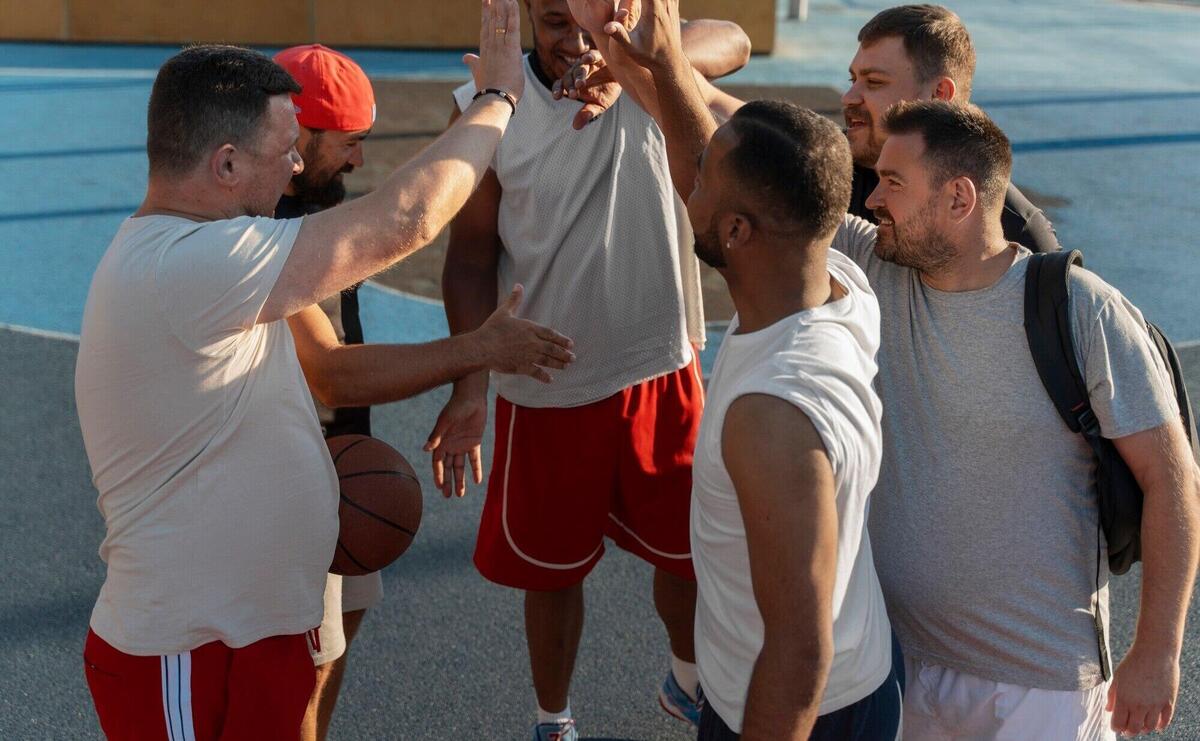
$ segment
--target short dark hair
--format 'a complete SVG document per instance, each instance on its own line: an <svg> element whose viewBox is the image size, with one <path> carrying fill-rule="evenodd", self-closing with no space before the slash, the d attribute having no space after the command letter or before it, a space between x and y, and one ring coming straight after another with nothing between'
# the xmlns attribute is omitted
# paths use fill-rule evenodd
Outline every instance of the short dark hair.
<svg viewBox="0 0 1200 741"><path fill-rule="evenodd" d="M723 159L740 191L753 200L769 219L792 226L802 240L809 241L832 234L849 208L852 176L852 160L847 139L839 128L829 120L808 109L782 101L761 100L747 103L728 121L739 140Z"/></svg>
<svg viewBox="0 0 1200 741"><path fill-rule="evenodd" d="M1012 153L1009 140L1000 128L978 107L970 104L954 104L938 100L900 102L890 108L883 118L883 125L890 136L916 133L922 136L925 147L923 158L930 167L932 184L938 188L954 177L966 176L975 184L982 205L995 207L1002 204L1011 177Z"/></svg>
<svg viewBox="0 0 1200 741"><path fill-rule="evenodd" d="M301 92L300 85L283 68L261 53L240 47L221 45L198 45L184 49L163 64L156 77L150 97L147 121L147 150L151 171L177 174L189 171L213 148L228 143L243 146L253 146L261 132L260 124L272 96Z"/></svg>
<svg viewBox="0 0 1200 741"><path fill-rule="evenodd" d="M886 37L901 37L905 51L914 64L920 83L925 83L942 76L952 78L964 100L969 98L976 61L975 53L969 33L959 17L944 6L927 4L897 6L881 11L863 26L857 38L861 45L868 46Z"/></svg>

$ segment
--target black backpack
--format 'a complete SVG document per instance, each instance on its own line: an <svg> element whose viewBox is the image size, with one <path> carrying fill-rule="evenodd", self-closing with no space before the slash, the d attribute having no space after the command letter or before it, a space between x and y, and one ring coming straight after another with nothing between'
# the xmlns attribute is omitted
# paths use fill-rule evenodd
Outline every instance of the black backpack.
<svg viewBox="0 0 1200 741"><path fill-rule="evenodd" d="M1070 266L1084 264L1079 250L1031 255L1027 270L1025 292L1025 329L1030 350L1041 381L1064 421L1072 431L1082 434L1096 455L1100 521L1108 543L1109 571L1117 575L1126 573L1133 564L1141 559L1140 529L1143 501L1143 494L1135 478L1111 441L1103 437L1088 398L1086 384L1079 369L1070 330L1068 274ZM1176 352L1159 328L1147 321L1147 332L1170 372L1183 423L1195 457L1200 459L1195 423L1190 400Z"/></svg>

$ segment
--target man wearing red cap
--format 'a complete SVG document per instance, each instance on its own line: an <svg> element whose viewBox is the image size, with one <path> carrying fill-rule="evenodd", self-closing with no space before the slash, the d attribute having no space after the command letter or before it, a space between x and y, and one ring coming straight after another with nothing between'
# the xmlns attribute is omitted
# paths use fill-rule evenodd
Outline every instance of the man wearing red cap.
<svg viewBox="0 0 1200 741"><path fill-rule="evenodd" d="M273 211L288 182L305 167L296 148L299 129L290 95L301 88L287 72L259 52L228 46L194 46L177 53L160 68L150 96L147 118L148 181L144 202L121 226L94 273L84 314L75 384L80 427L107 532L99 552L107 567L84 647L84 670L103 732L109 739L296 739L315 682L309 636L321 620L326 576L337 537L337 481L305 383L292 335L283 320L377 272L431 241L474 190L523 93L516 0L482 0L480 55L467 57L480 92L458 125L353 204L294 219L273 219ZM531 334L518 370L540 376L570 360L568 339L524 323ZM460 374L486 365L464 351Z"/></svg>
<svg viewBox="0 0 1200 741"><path fill-rule="evenodd" d="M502 372L508 365L525 321L512 317L522 292L516 291L474 336L462 335L446 341L416 345L365 345L359 313L358 285L354 285L288 318L289 326L326 437L347 434L371 435L369 405L397 401L466 375L470 358L481 358L489 368ZM344 175L363 165L362 144L375 121L376 107L371 84L362 69L347 56L317 43L285 49L273 58L301 85L301 92L291 95L300 129L297 146L306 168L293 177L276 207L275 218L296 218L338 205L345 197ZM382 598L383 583L379 572L363 576L328 575L325 593L325 613L313 652L317 680L301 730L301 741L315 741L326 738L345 670L346 653L367 610Z"/></svg>

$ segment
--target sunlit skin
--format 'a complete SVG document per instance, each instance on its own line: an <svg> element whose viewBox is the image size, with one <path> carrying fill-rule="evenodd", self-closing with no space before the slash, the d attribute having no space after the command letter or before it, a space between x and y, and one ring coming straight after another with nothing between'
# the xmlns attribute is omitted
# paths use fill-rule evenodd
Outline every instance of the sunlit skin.
<svg viewBox="0 0 1200 741"><path fill-rule="evenodd" d="M580 26L573 16L566 0L526 0L526 7L532 22L535 49L544 74L551 80L561 79L574 64L586 53L596 48L591 35Z"/></svg>
<svg viewBox="0 0 1200 741"><path fill-rule="evenodd" d="M905 50L902 38L894 36L880 39L867 46L860 46L849 67L850 88L841 96L847 136L855 163L864 167L874 167L887 136L882 126L883 115L891 106L900 101L936 98L951 100L955 94L955 85L948 77L937 78L923 84L918 81L916 68Z"/></svg>
<svg viewBox="0 0 1200 741"><path fill-rule="evenodd" d="M723 196L722 178L719 173L722 161L726 154L737 142L737 135L727 123L717 130L699 159L694 185L687 201L687 210L695 237L695 250L697 257L713 268L724 268L726 263L718 231L718 219L721 214L721 203L726 200Z"/></svg>
<svg viewBox="0 0 1200 741"><path fill-rule="evenodd" d="M956 252L946 236L950 227L950 200L954 197L945 184L937 189L932 186L928 169L923 160L925 145L921 135L915 133L890 136L884 142L876 164L879 183L865 202L879 220L875 250L876 255L884 260L927 272L935 272L954 258Z"/></svg>
<svg viewBox="0 0 1200 741"><path fill-rule="evenodd" d="M272 216L280 196L289 186L292 177L304 171L304 163L297 149L300 134L293 106L288 96L274 96L269 103L263 127L257 141L248 146L244 150L253 161L253 165L241 172L239 187L243 189L242 203L246 214L254 216Z"/></svg>
<svg viewBox="0 0 1200 741"><path fill-rule="evenodd" d="M305 165L304 171L290 181L286 193L293 196L297 195L308 196L319 205L329 207L341 202L345 194L343 180L344 175L363 165L363 142L370 133L370 129L347 132L328 130L316 134L311 129L301 126L297 148L303 158Z"/></svg>

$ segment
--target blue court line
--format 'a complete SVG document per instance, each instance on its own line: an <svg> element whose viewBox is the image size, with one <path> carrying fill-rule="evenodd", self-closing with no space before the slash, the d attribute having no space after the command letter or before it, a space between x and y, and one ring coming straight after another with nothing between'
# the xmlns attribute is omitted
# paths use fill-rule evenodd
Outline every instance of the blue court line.
<svg viewBox="0 0 1200 741"><path fill-rule="evenodd" d="M144 143L133 146L98 148L85 148L33 151L0 152L0 161L29 160L37 160L53 158L135 154L144 154L146 150Z"/></svg>
<svg viewBox="0 0 1200 741"><path fill-rule="evenodd" d="M1128 147L1196 143L1200 143L1200 132L1187 132L1183 133L1142 135L1111 137L1077 138L1040 140L1013 143L1012 148L1014 153Z"/></svg>
<svg viewBox="0 0 1200 741"><path fill-rule="evenodd" d="M148 88L152 85L152 80L147 79L117 81L109 80L80 80L68 82L43 82L0 84L0 94L17 93L43 93L73 91L93 92L104 89L125 89Z"/></svg>
<svg viewBox="0 0 1200 741"><path fill-rule="evenodd" d="M87 209L73 209L5 214L0 214L0 222L7 222L78 218L112 215L131 215L138 210L140 204L118 206Z"/></svg>
<svg viewBox="0 0 1200 741"><path fill-rule="evenodd" d="M1044 106L1082 104L1127 103L1138 103L1195 99L1200 99L1200 91L1192 91L1186 92L1178 91L1176 92L1142 93L1118 93L1075 97L1065 96L1025 98L977 99L972 101L983 109L1009 107Z"/></svg>

